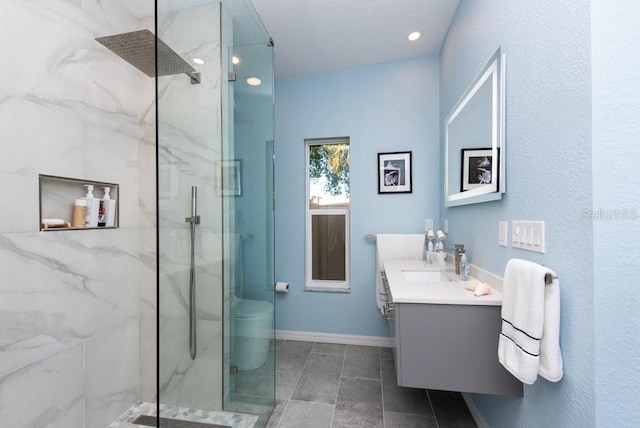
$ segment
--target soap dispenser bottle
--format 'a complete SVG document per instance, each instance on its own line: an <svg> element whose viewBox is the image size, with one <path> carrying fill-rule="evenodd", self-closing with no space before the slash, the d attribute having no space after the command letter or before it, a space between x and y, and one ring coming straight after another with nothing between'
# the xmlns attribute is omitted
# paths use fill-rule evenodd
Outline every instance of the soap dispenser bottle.
<svg viewBox="0 0 640 428"><path fill-rule="evenodd" d="M85 223L85 227L98 227L99 199L94 197L93 191L94 187L93 185L84 185L87 190L87 195L83 198L87 202Z"/></svg>
<svg viewBox="0 0 640 428"><path fill-rule="evenodd" d="M469 278L469 265L467 261L466 255L467 254L463 253L460 256L460 264L459 268L460 272L460 279L463 281L467 281Z"/></svg>
<svg viewBox="0 0 640 428"><path fill-rule="evenodd" d="M110 187L103 187L104 193L103 198L99 200L98 223L98 227L113 227L115 224L115 208L116 200L110 198Z"/></svg>

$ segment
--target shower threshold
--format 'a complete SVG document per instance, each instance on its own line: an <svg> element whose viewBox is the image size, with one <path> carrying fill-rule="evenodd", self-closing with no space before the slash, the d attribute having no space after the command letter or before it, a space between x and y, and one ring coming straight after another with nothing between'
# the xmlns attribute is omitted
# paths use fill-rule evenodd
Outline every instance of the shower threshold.
<svg viewBox="0 0 640 428"><path fill-rule="evenodd" d="M138 428L151 427L172 428L254 428L259 419L259 415L224 411L209 411L163 404L158 405L154 403L140 401L134 404L106 428ZM161 416L158 421L158 409Z"/></svg>
<svg viewBox="0 0 640 428"><path fill-rule="evenodd" d="M146 415L141 415L131 422L132 424L152 427L169 428L231 428L230 426L226 425L213 424L181 420L161 417L158 424L158 419L156 416Z"/></svg>

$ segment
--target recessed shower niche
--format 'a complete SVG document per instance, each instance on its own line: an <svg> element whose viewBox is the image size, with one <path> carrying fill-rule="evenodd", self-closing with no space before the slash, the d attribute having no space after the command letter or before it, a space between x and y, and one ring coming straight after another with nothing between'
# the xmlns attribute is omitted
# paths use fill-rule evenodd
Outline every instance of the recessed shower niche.
<svg viewBox="0 0 640 428"><path fill-rule="evenodd" d="M113 229L119 227L119 184L98 181L45 175L40 174L39 179L39 231L46 231L101 229ZM95 226L90 225L79 227L73 227L74 209L77 200L85 198L87 194L86 186L93 186L92 190L95 201L99 206L98 211L98 219ZM100 203L108 192L111 203ZM110 209L109 205L114 205Z"/></svg>

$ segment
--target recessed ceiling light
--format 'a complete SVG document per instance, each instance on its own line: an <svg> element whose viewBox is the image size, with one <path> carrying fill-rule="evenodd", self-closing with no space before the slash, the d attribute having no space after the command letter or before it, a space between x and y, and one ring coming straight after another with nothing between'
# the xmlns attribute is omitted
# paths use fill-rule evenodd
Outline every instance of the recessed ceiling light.
<svg viewBox="0 0 640 428"><path fill-rule="evenodd" d="M199 65L205 64L203 63L205 62L201 59L196 57L192 59L194 63L195 63Z"/></svg>
<svg viewBox="0 0 640 428"><path fill-rule="evenodd" d="M421 33L416 31L417 32L411 32L413 33L409 34L408 39L410 41L414 41L418 40L421 36Z"/></svg>
<svg viewBox="0 0 640 428"><path fill-rule="evenodd" d="M235 66L236 65L240 63L240 59L238 57L234 56L232 58L232 62Z"/></svg>
<svg viewBox="0 0 640 428"><path fill-rule="evenodd" d="M256 77L250 77L246 79L247 84L248 84L252 86L257 86L261 84L262 83L260 79Z"/></svg>

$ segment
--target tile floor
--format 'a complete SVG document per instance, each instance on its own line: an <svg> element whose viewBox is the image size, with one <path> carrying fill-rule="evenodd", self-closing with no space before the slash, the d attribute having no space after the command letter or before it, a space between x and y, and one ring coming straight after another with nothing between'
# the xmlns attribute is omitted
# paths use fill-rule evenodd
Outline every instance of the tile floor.
<svg viewBox="0 0 640 428"><path fill-rule="evenodd" d="M477 427L461 395L457 393L398 387L396 381L392 349L386 348L277 340L276 345L276 407L268 423L269 428L363 427L370 428L419 428Z"/></svg>

